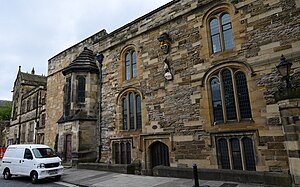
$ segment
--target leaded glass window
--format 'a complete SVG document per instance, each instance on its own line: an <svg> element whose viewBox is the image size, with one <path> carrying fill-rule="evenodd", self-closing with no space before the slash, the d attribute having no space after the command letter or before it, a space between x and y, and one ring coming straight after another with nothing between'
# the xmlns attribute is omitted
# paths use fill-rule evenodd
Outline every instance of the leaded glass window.
<svg viewBox="0 0 300 187"><path fill-rule="evenodd" d="M232 138L231 141L231 147L232 155L233 165L233 169L240 170L244 169L243 168L242 163L241 152L239 140L236 138Z"/></svg>
<svg viewBox="0 0 300 187"><path fill-rule="evenodd" d="M247 137L243 137L243 135L236 135L234 136L225 136L221 138L217 138L217 152L219 164L221 169L225 169L244 170L254 171L256 170L256 166L254 154L254 148L253 143L251 138Z"/></svg>
<svg viewBox="0 0 300 187"><path fill-rule="evenodd" d="M133 91L130 91L125 94L122 99L122 114L123 130L136 129L141 129L142 127L141 99L140 95L137 93Z"/></svg>
<svg viewBox="0 0 300 187"><path fill-rule="evenodd" d="M221 165L222 169L230 169L229 153L228 148L227 140L225 139L220 139L218 142L219 153Z"/></svg>
<svg viewBox="0 0 300 187"><path fill-rule="evenodd" d="M78 82L77 97L77 102L82 103L86 102L85 101L85 89L86 81L84 77L80 77L78 78Z"/></svg>
<svg viewBox="0 0 300 187"><path fill-rule="evenodd" d="M244 137L242 141L243 143L244 152L245 162L246 170L255 171L256 169L255 163L255 159L254 155L252 139L251 139L247 137L245 137L245 139Z"/></svg>
<svg viewBox="0 0 300 187"><path fill-rule="evenodd" d="M222 72L222 78L224 94L225 107L226 107L227 120L232 120L236 119L236 110L234 94L232 79L232 76L230 70L226 69Z"/></svg>
<svg viewBox="0 0 300 187"><path fill-rule="evenodd" d="M211 81L211 87L212 97L212 101L214 117L214 121L216 122L223 121L222 103L221 96L220 83L218 78L213 78Z"/></svg>
<svg viewBox="0 0 300 187"><path fill-rule="evenodd" d="M126 141L118 141L113 143L112 146L113 150L113 155L115 162L115 164L130 164L131 162L131 143L125 140Z"/></svg>
<svg viewBox="0 0 300 187"><path fill-rule="evenodd" d="M232 68L224 68L226 69L221 69L213 74L210 80L211 98L213 114L213 122L217 124L221 123L225 123L229 121L236 121L240 122L242 120L251 120L252 116L251 111L249 94L248 89L246 76L243 72L238 69Z"/></svg>
<svg viewBox="0 0 300 187"><path fill-rule="evenodd" d="M135 78L137 75L137 67L136 56L136 52L134 50L130 50L125 53L125 80L129 80Z"/></svg>
<svg viewBox="0 0 300 187"><path fill-rule="evenodd" d="M227 50L228 49L232 49L234 46L233 35L231 21L230 16L229 14L225 12L221 12L212 16L212 18L209 22L209 27L211 43L212 53L215 53Z"/></svg>
<svg viewBox="0 0 300 187"><path fill-rule="evenodd" d="M244 73L239 71L236 75L235 77L237 89L238 96L239 106L241 117L241 119L250 118L252 117L251 114L250 102L248 92L247 82L246 77Z"/></svg>

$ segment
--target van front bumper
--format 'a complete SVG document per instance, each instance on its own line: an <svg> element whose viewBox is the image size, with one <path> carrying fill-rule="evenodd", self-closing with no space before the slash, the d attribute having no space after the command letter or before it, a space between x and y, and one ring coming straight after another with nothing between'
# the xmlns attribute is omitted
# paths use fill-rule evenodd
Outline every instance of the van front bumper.
<svg viewBox="0 0 300 187"><path fill-rule="evenodd" d="M54 177L60 175L64 174L63 173L63 166L59 167L53 168L42 169L38 169L36 170L38 173L38 179L43 179L49 177Z"/></svg>

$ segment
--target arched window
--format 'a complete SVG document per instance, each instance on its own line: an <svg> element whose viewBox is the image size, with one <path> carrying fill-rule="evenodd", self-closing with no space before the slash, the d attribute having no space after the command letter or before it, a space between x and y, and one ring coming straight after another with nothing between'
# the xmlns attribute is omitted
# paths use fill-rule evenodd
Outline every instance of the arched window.
<svg viewBox="0 0 300 187"><path fill-rule="evenodd" d="M247 84L246 75L241 71L237 69L231 68L227 68L217 71L212 77L209 84L211 91L212 108L213 112L213 119L215 123L225 123L229 121L233 121L250 120L252 117L250 103L249 94Z"/></svg>
<svg viewBox="0 0 300 187"><path fill-rule="evenodd" d="M227 140L225 139L219 139L218 144L219 154L220 162L222 169L230 169L230 163L228 147Z"/></svg>
<svg viewBox="0 0 300 187"><path fill-rule="evenodd" d="M233 36L231 22L230 15L226 12L222 12L212 16L209 22L209 26L211 43L212 53L215 53L227 50L228 49L232 49L234 46Z"/></svg>
<svg viewBox="0 0 300 187"><path fill-rule="evenodd" d="M85 90L86 82L85 78L81 76L81 77L78 78L78 82L77 95L77 102L80 103L84 103L85 101Z"/></svg>
<svg viewBox="0 0 300 187"><path fill-rule="evenodd" d="M135 92L131 91L125 94L122 99L122 119L123 125L122 123L123 130L136 129L141 129L142 127L141 107L141 98L139 94Z"/></svg>
<svg viewBox="0 0 300 187"><path fill-rule="evenodd" d="M246 170L254 171L256 170L255 165L255 160L253 148L253 144L251 139L247 137L243 138L242 140L244 152L245 162Z"/></svg>
<svg viewBox="0 0 300 187"><path fill-rule="evenodd" d="M125 54L125 80L127 80L134 79L137 75L137 69L136 56L136 52L133 50L128 50Z"/></svg>

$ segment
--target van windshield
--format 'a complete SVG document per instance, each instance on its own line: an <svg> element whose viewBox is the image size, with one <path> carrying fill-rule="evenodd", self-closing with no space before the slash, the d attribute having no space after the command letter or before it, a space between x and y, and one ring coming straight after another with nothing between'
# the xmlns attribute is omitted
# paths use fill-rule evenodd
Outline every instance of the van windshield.
<svg viewBox="0 0 300 187"><path fill-rule="evenodd" d="M33 155L34 154L36 158L45 158L52 157L56 157L56 156L54 152L51 148L35 148L31 150L33 151Z"/></svg>

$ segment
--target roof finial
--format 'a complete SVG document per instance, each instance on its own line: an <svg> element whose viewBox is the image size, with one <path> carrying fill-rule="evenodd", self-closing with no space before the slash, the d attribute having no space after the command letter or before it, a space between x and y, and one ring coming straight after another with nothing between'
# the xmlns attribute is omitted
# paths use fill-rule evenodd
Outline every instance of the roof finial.
<svg viewBox="0 0 300 187"><path fill-rule="evenodd" d="M19 66L19 73L21 70L21 66Z"/></svg>
<svg viewBox="0 0 300 187"><path fill-rule="evenodd" d="M33 74L34 76L35 72L34 67L31 72L31 74Z"/></svg>

